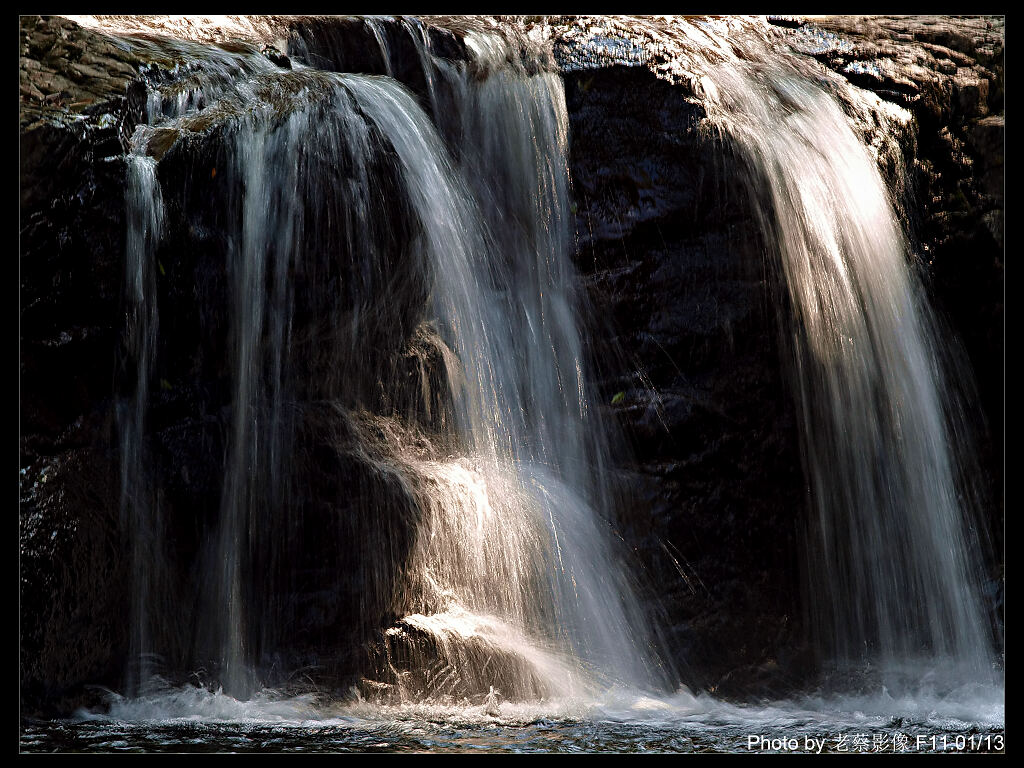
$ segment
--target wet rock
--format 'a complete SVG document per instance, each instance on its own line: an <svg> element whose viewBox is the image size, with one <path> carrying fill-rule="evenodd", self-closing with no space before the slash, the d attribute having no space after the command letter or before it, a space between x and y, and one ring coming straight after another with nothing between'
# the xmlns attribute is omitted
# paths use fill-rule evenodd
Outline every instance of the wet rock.
<svg viewBox="0 0 1024 768"><path fill-rule="evenodd" d="M988 79L980 78L972 71L964 68L958 70L953 82L953 93L960 111L965 117L970 118L984 116L988 110L988 95L989 83Z"/></svg>
<svg viewBox="0 0 1024 768"><path fill-rule="evenodd" d="M391 612L391 599L411 544L418 511L397 459L389 454L389 443L374 436L378 421L365 412L351 412L334 403L305 403L297 413L285 509L269 510L260 519L253 556L254 594L258 594L248 628L254 655L264 668L264 680L276 682L302 668L323 689L347 690L367 669L366 649L396 617Z"/></svg>
<svg viewBox="0 0 1024 768"><path fill-rule="evenodd" d="M261 52L272 62L285 69L292 69L291 61L286 54L282 53L272 46L265 46Z"/></svg>
<svg viewBox="0 0 1024 768"><path fill-rule="evenodd" d="M58 16L21 16L19 22L21 48L19 62L21 88L20 121L23 132L43 122L62 123L75 120L91 107L114 101L124 96L130 83L138 77L139 67L159 62L169 68L173 65L169 59L153 51L147 56L106 35L83 28L75 22Z"/></svg>
<svg viewBox="0 0 1024 768"><path fill-rule="evenodd" d="M566 74L579 263L596 316L607 320L592 330L600 372L599 390L609 416L617 421L629 444L618 481L623 502L618 526L656 600L651 606L652 625L664 627L664 643L687 683L714 689L721 677L741 664L762 665L799 639L798 525L804 501L793 405L782 377L777 341L776 299L762 260L763 245L739 180L743 176L728 146L698 130L703 111L695 94L682 85L670 85L644 68L619 66ZM737 672L730 692L742 690ZM773 576L751 580L753 573Z"/></svg>
<svg viewBox="0 0 1024 768"><path fill-rule="evenodd" d="M22 469L20 480L19 537L21 684L22 714L63 715L102 698L96 686L120 687L123 680L123 663L128 647L128 628L124 619L130 609L128 549L120 531L117 466L110 444L100 444L104 431L100 431L93 446L68 450L35 461Z"/></svg>
<svg viewBox="0 0 1024 768"><path fill-rule="evenodd" d="M427 630L413 617L407 617L388 628L371 650L372 668L376 670L376 685L362 684L362 694L368 698L392 705L425 700L445 703L466 701L490 707L489 715L497 716L500 712L495 689L508 701L534 701L555 696L542 672L520 653L479 634L464 635L453 629Z"/></svg>
<svg viewBox="0 0 1024 768"><path fill-rule="evenodd" d="M1005 179L1004 166L1005 142L1005 120L1003 115L992 115L980 119L970 124L967 139L972 155L976 159L975 180L978 186L978 191L990 200L992 210L1002 211ZM1003 231L1001 227L991 231L999 246L1003 247Z"/></svg>

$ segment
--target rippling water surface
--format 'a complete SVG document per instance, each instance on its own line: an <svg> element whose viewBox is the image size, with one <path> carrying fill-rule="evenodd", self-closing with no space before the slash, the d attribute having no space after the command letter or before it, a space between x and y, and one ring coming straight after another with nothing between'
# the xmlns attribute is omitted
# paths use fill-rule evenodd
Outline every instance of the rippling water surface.
<svg viewBox="0 0 1024 768"><path fill-rule="evenodd" d="M668 697L618 690L592 702L501 703L499 717L485 715L482 706L469 704L383 706L360 701L336 704L318 704L312 696L283 697L267 691L245 702L200 688L186 687L128 700L112 694L106 713L81 710L69 720L23 722L21 751L104 752L465 752L529 753L534 752L849 752L853 753L1000 752L1004 749L1004 709L1002 689L961 690L946 698L922 694L911 700L887 696L815 698L741 706L682 691Z"/></svg>

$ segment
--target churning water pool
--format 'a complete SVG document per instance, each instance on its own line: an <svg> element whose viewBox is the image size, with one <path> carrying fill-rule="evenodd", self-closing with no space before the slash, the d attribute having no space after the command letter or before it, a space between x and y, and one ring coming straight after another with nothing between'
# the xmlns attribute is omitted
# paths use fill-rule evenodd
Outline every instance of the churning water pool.
<svg viewBox="0 0 1024 768"><path fill-rule="evenodd" d="M417 704L385 706L360 701L332 704L317 703L312 696L283 697L267 691L244 703L221 693L189 686L129 700L112 693L105 713L80 710L72 719L23 721L20 742L21 752L251 752L630 753L844 753L1004 752L1004 691L990 688L957 691L957 696L896 699L888 696L814 698L746 705L731 704L683 690L668 697L618 690L592 702L502 703L497 718L485 714L482 706L467 704Z"/></svg>

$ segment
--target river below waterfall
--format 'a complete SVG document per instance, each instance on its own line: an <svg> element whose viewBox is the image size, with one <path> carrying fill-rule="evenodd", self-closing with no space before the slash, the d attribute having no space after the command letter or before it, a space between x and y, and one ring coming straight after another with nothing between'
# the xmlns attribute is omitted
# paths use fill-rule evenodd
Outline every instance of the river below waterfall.
<svg viewBox="0 0 1024 768"><path fill-rule="evenodd" d="M265 692L246 702L191 686L127 700L112 695L108 714L80 711L71 719L25 723L20 744L24 751L122 752L310 752L590 753L594 752L651 753L860 753L1003 752L1004 744L1002 691L964 689L944 698L925 694L902 700L881 696L810 697L762 704L738 705L683 691L666 697L614 689L595 701L564 703L500 703L498 716L486 715L483 707L463 704L379 706L360 701L332 705L317 704L311 695L288 698Z"/></svg>

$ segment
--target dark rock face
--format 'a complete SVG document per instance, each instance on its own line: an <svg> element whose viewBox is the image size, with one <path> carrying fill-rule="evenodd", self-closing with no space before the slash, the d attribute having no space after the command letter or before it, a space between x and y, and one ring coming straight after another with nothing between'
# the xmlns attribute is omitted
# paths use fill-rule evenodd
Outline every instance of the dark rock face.
<svg viewBox="0 0 1024 768"><path fill-rule="evenodd" d="M623 538L633 546L664 612L653 616L686 683L727 693L749 692L750 674L733 682L726 674L738 669L776 668L799 642L799 527L804 504L794 412L778 353L778 313L758 225L751 216L740 170L728 147L700 135L698 124L704 112L695 96L639 67L616 67L567 75L566 97L570 116L571 168L577 212L578 264L585 276L595 316L608 319L592 333L601 365L600 395L631 446L621 476ZM787 684L778 674L755 685L762 694Z"/></svg>
<svg viewBox="0 0 1024 768"><path fill-rule="evenodd" d="M599 399L626 439L617 457L618 530L651 594L649 616L683 682L727 696L777 695L807 682L809 657L800 593L806 495L793 402L779 350L779 319L787 313L728 142L701 134L702 107L691 87L657 78L647 67L611 65L564 74L570 125L570 164L578 243L576 261L589 295L590 342ZM65 19L21 18L21 693L25 713L64 714L98 699L97 686L121 689L130 645L131 555L121 516L117 409L130 393L124 293L126 141L146 110L141 77L172 78L170 60L138 57ZM410 544L417 507L372 433L376 416L412 410L423 379L436 381L441 361L421 329L422 284L397 288L399 321L367 332L359 359L374 359L361 384L340 390L328 373L339 365L308 347L296 356L289 508L263 536L285 544L252 552L262 580L246 587L267 597L262 612L251 617L257 659L270 681L286 684L295 669L315 668L318 684L344 690L368 664L367 644L400 617L388 615L389 585ZM975 370L988 431L981 430L979 465L987 475L995 545L1002 548L1003 135L1002 30L977 20L881 19L787 20L786 34L823 44L806 52L856 83L914 111L917 141L904 149L913 169L915 231L931 291ZM225 469L231 395L225 233L238 214L222 194L228 150L223 125L159 147L161 184L189 194L168 199L168 232L159 254L160 345L152 383L148 438L165 528L168 590L182 598L164 607L169 668L194 663L210 640L200 636L172 641L175 625L202 608L196 565L216 526ZM293 60L342 71L383 74L389 67L427 106L430 93L412 35L426 34L437 54L458 62L467 55L459 30L427 26L295 20L288 49L263 52L285 71ZM296 277L322 303L296 309L296 325L309 326L346 275L328 271ZM376 239L393 238L391 274L408 273L402 243L415 236L381 209ZM383 160L375 175L389 184ZM378 32L391 54L383 60Z"/></svg>
<svg viewBox="0 0 1024 768"><path fill-rule="evenodd" d="M66 449L59 454L35 460L22 470L20 504L20 540L21 676L23 714L68 713L83 703L98 701L100 693L86 685L108 685L120 679L128 642L124 618L130 602L126 588L129 576L118 516L118 458L97 439L95 446Z"/></svg>
<svg viewBox="0 0 1024 768"><path fill-rule="evenodd" d="M368 413L353 413L335 402L313 402L301 406L291 464L287 513L275 516L265 537L274 544L257 555L253 570L263 578L255 585L259 608L251 618L257 661L268 684L287 685L297 669L312 670L320 687L346 691L367 669L367 649L382 629L398 620L391 610L391 597L401 570L394 565L405 561L412 543L418 514L416 501L383 441L375 436L376 422Z"/></svg>

